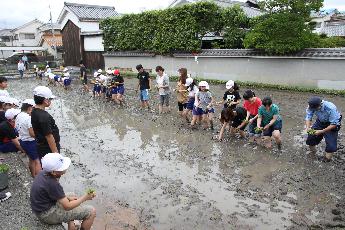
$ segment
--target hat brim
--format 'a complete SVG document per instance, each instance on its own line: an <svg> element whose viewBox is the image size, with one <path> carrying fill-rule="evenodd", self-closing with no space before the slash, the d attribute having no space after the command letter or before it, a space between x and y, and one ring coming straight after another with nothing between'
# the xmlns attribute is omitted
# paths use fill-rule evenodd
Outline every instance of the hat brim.
<svg viewBox="0 0 345 230"><path fill-rule="evenodd" d="M226 85L226 89L230 89L234 87L232 86Z"/></svg>
<svg viewBox="0 0 345 230"><path fill-rule="evenodd" d="M56 171L61 172L66 171L69 167L71 163L71 159L67 157L63 157L64 160L63 165L58 169L54 171Z"/></svg>

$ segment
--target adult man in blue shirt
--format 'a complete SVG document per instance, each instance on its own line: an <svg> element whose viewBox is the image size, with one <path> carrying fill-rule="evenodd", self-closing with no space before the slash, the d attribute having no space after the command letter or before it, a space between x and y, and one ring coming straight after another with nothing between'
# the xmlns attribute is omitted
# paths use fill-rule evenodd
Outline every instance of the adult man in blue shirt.
<svg viewBox="0 0 345 230"><path fill-rule="evenodd" d="M324 161L328 162L331 160L333 153L337 151L337 145L338 131L340 130L342 117L337 108L333 103L323 100L319 97L313 97L308 101L309 106L306 111L306 131L312 129L316 130L315 134L309 134L306 143L310 148L313 153L316 153L316 147L322 140L324 137L326 144L325 155L323 159ZM312 119L315 114L316 118L316 122L312 125Z"/></svg>

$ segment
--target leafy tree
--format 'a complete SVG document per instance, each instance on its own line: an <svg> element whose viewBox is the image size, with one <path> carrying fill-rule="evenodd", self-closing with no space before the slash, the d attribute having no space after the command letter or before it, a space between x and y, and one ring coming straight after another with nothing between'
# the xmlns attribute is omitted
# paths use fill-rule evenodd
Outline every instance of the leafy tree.
<svg viewBox="0 0 345 230"><path fill-rule="evenodd" d="M224 26L223 25L225 49L226 48L243 48L243 41L248 30L249 26L249 19L241 8L238 5L233 7L223 9L222 14L222 19Z"/></svg>
<svg viewBox="0 0 345 230"><path fill-rule="evenodd" d="M247 35L244 41L244 46L247 48L253 48L262 49L271 54L283 54L295 52L311 46L315 37L309 27L305 22L304 18L296 14L287 12L281 12L272 14L267 18L255 25L251 32L247 34Z"/></svg>

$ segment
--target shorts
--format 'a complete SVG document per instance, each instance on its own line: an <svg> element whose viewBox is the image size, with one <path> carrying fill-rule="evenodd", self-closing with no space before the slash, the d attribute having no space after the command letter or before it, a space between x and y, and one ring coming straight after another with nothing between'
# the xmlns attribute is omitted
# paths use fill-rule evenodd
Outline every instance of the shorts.
<svg viewBox="0 0 345 230"><path fill-rule="evenodd" d="M13 142L10 142L6 143L0 144L0 152L4 153L17 152L18 150L16 146L15 146Z"/></svg>
<svg viewBox="0 0 345 230"><path fill-rule="evenodd" d="M147 89L143 89L145 90L140 90L140 100L143 101L148 101L149 99L149 90Z"/></svg>
<svg viewBox="0 0 345 230"><path fill-rule="evenodd" d="M124 94L125 90L124 85L121 85L117 87L117 94L125 95Z"/></svg>
<svg viewBox="0 0 345 230"><path fill-rule="evenodd" d="M201 116L207 114L208 114L208 110L204 111L203 109L198 107L194 107L193 111L193 115L197 116Z"/></svg>
<svg viewBox="0 0 345 230"><path fill-rule="evenodd" d="M43 145L37 144L37 151L39 158L40 159L41 159L47 154L52 152L49 146L50 145ZM60 153L60 144L58 143L56 143L57 148L59 153Z"/></svg>
<svg viewBox="0 0 345 230"><path fill-rule="evenodd" d="M28 156L31 160L37 160L39 157L37 151L37 143L34 139L33 141L20 141L21 146L25 151Z"/></svg>
<svg viewBox="0 0 345 230"><path fill-rule="evenodd" d="M113 87L112 89L111 87L111 95L117 94L118 92L118 88L117 87Z"/></svg>
<svg viewBox="0 0 345 230"><path fill-rule="evenodd" d="M74 220L84 220L90 217L92 213L93 209L93 207L88 205L81 205L69 211L67 211L62 207L60 203L57 202L56 204L47 211L41 213L36 215L40 221L44 222L44 223L52 225L64 223L67 223Z"/></svg>
<svg viewBox="0 0 345 230"><path fill-rule="evenodd" d="M273 133L273 132L277 130L281 132L282 128L282 120L278 120L280 121L276 121L273 125L269 127L269 129L263 131L263 136L267 136L271 137Z"/></svg>
<svg viewBox="0 0 345 230"><path fill-rule="evenodd" d="M101 85L94 85L93 91L99 93L101 92Z"/></svg>
<svg viewBox="0 0 345 230"><path fill-rule="evenodd" d="M181 113L184 109L188 108L187 107L187 103L184 103L178 102L178 108Z"/></svg>
<svg viewBox="0 0 345 230"><path fill-rule="evenodd" d="M71 83L71 79L65 79L64 82L64 86L69 86Z"/></svg>
<svg viewBox="0 0 345 230"><path fill-rule="evenodd" d="M195 101L195 98L194 97L190 97L187 103L187 104L186 108L189 110L193 110Z"/></svg>
<svg viewBox="0 0 345 230"><path fill-rule="evenodd" d="M54 76L54 81L58 82L60 78L60 76Z"/></svg>
<svg viewBox="0 0 345 230"><path fill-rule="evenodd" d="M326 147L325 151L328 153L332 153L337 151L337 147L338 131L340 130L340 126L339 125L336 129L332 130L321 135L315 136L317 135L308 135L307 139L306 144L310 146L315 146L319 144L322 140L325 137ZM318 120L317 119L312 128L316 130L321 130L329 126L329 123L322 123ZM341 117L340 120L341 122Z"/></svg>
<svg viewBox="0 0 345 230"><path fill-rule="evenodd" d="M169 104L170 95L168 94L164 95L160 95L160 105L163 106L165 104L168 108Z"/></svg>

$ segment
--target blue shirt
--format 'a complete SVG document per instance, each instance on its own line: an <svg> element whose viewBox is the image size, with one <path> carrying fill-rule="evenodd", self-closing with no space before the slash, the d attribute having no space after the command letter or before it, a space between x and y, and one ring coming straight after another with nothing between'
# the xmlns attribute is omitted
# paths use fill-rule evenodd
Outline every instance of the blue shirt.
<svg viewBox="0 0 345 230"><path fill-rule="evenodd" d="M320 122L330 123L332 125L340 125L340 116L341 116L336 107L333 103L326 101L322 101L322 104L320 109L318 110L312 110L308 108L306 111L307 115L306 116L306 120L310 120L311 121L314 115L315 114L317 118Z"/></svg>

